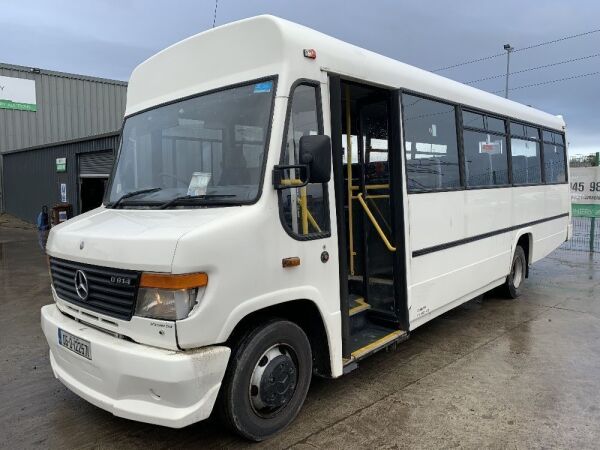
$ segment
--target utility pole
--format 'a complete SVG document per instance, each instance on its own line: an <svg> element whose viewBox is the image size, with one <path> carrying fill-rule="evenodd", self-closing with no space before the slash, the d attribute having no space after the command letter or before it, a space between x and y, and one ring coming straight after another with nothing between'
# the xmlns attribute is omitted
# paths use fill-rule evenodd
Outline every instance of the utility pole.
<svg viewBox="0 0 600 450"><path fill-rule="evenodd" d="M590 252L590 258L592 258L595 247L594 245L595 243L595 235L596 221L596 217L591 217L590 222L590 242L589 246ZM600 166L600 152L596 152L595 158L595 166Z"/></svg>
<svg viewBox="0 0 600 450"><path fill-rule="evenodd" d="M508 98L509 84L509 77L510 57L510 53L515 49L509 44L505 44L503 48L506 50L507 54L507 60L506 79L505 94L505 98Z"/></svg>
<svg viewBox="0 0 600 450"><path fill-rule="evenodd" d="M215 0L215 5L214 12L213 23L212 28L214 28L216 23L217 14L218 4L218 0Z"/></svg>

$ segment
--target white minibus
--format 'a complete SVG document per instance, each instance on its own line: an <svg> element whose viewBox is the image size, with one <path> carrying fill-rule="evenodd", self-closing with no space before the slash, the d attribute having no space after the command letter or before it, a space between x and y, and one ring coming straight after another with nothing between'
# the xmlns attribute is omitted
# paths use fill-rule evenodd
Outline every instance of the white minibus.
<svg viewBox="0 0 600 450"><path fill-rule="evenodd" d="M215 409L230 428L250 440L263 440L283 429L299 414L313 375L335 378L355 369L363 358L407 339L413 330L452 308L499 286L509 297L518 298L530 266L570 237L570 205L564 119L376 54L279 18L260 16L212 29L169 47L136 67L130 80L120 146L103 205L51 229L47 247L54 303L42 308L42 327L49 345L53 374L74 393L117 416L177 429L207 418Z"/></svg>

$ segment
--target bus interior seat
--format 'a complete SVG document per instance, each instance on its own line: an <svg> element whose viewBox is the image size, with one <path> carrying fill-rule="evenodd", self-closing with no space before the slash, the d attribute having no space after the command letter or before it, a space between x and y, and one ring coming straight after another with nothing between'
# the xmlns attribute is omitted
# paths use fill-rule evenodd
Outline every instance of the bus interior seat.
<svg viewBox="0 0 600 450"><path fill-rule="evenodd" d="M365 165L365 179L367 184L382 184L384 181L386 184L389 177L389 169L387 161L377 161L375 162L371 162Z"/></svg>

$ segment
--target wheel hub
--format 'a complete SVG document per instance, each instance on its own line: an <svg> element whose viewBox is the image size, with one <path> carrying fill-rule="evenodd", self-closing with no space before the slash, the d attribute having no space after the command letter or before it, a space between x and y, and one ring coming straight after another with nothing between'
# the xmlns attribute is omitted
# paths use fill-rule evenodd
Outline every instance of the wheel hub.
<svg viewBox="0 0 600 450"><path fill-rule="evenodd" d="M513 266L513 285L516 289L517 288L519 287L522 281L523 275L523 265L520 259L517 258Z"/></svg>
<svg viewBox="0 0 600 450"><path fill-rule="evenodd" d="M296 382L297 375L295 366L290 358L286 355L280 355L269 362L264 372L261 380L260 391L261 400L267 407L274 408L278 408L287 404L293 395Z"/></svg>
<svg viewBox="0 0 600 450"><path fill-rule="evenodd" d="M258 362L252 374L250 385L250 401L255 411L260 415L272 415L287 405L294 395L297 383L297 366L289 350L283 346L274 346L265 352Z"/></svg>

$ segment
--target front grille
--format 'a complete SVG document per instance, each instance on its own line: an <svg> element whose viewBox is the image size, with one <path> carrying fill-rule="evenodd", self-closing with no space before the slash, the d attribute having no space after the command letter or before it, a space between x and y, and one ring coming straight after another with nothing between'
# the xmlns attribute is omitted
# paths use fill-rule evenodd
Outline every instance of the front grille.
<svg viewBox="0 0 600 450"><path fill-rule="evenodd" d="M96 266L54 258L50 258L50 266L53 285L58 296L62 299L86 309L124 320L130 320L134 312L137 289L140 277L139 272L134 271L110 268ZM88 291L87 299L83 300L77 292L75 279L77 270L82 271L87 279ZM123 284L125 280L130 280L130 284Z"/></svg>

